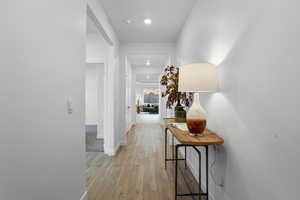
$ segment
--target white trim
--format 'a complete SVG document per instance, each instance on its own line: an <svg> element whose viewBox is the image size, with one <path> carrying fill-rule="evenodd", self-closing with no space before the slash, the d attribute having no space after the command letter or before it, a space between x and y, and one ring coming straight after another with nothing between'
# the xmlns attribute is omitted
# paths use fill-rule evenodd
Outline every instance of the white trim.
<svg viewBox="0 0 300 200"><path fill-rule="evenodd" d="M87 196L87 191L85 191L82 195L80 199L81 200L87 200L88 199Z"/></svg>
<svg viewBox="0 0 300 200"><path fill-rule="evenodd" d="M115 155L121 146L126 146L127 144L127 138L128 132L126 132L121 138L121 140L115 147L112 152L113 152L112 155L113 157ZM133 125L129 128L131 129L134 124L131 124Z"/></svg>
<svg viewBox="0 0 300 200"><path fill-rule="evenodd" d="M158 88L159 88L160 85L159 82L142 82L136 81L137 86L138 85L147 86Z"/></svg>
<svg viewBox="0 0 300 200"><path fill-rule="evenodd" d="M109 155L110 156L114 155L114 153L113 146L115 141L114 136L114 107L113 103L114 99L114 93L113 72L114 74L113 69L114 63L110 63L106 64L105 64L104 91L104 95L105 93L104 100L104 111L103 116L105 116L103 119L104 145L105 143L104 148L105 153Z"/></svg>
<svg viewBox="0 0 300 200"><path fill-rule="evenodd" d="M115 148L108 146L105 145L105 141L104 144L104 153L108 155L109 156L114 156L116 151L115 152Z"/></svg>
<svg viewBox="0 0 300 200"><path fill-rule="evenodd" d="M107 154L109 156L114 156L115 155L115 151L114 148L110 148L106 147L105 150L105 154Z"/></svg>
<svg viewBox="0 0 300 200"><path fill-rule="evenodd" d="M134 126L134 122L130 127L130 128L125 134L121 136L120 146L126 146L127 144L127 137L131 128Z"/></svg>
<svg viewBox="0 0 300 200"><path fill-rule="evenodd" d="M104 64L102 65L106 64L104 62L94 61L86 61L86 64Z"/></svg>
<svg viewBox="0 0 300 200"><path fill-rule="evenodd" d="M104 145L106 147L104 148L105 154L107 154L109 156L115 156L117 152L120 147L121 145L122 147L122 141L121 141L114 147L108 147Z"/></svg>
<svg viewBox="0 0 300 200"><path fill-rule="evenodd" d="M106 31L104 29L102 25L99 21L98 19L93 12L88 3L87 8L87 14L94 23L96 27L100 33L109 44L109 45L113 46L114 44L112 40L108 35Z"/></svg>
<svg viewBox="0 0 300 200"><path fill-rule="evenodd" d="M114 151L114 155L115 155L120 147L122 142L121 141L115 146Z"/></svg>
<svg viewBox="0 0 300 200"><path fill-rule="evenodd" d="M87 7L87 14L92 20L96 26L100 33L107 42L108 44L107 56L104 61L104 103L104 107L103 116L105 116L103 119L104 146L104 152L111 156L115 154L114 148L113 148L115 141L114 120L115 122L114 110L115 112L114 103L115 97L114 92L115 88L115 73L119 58L115 56L119 54L115 52L118 48L119 42L111 25L107 19L107 16L102 6L98 2L97 0L89 0Z"/></svg>
<svg viewBox="0 0 300 200"><path fill-rule="evenodd" d="M135 121L131 121L128 128L127 129L125 134L124 135L125 137L128 133L132 128L135 124L136 122ZM123 137L123 136L122 135L122 137Z"/></svg>

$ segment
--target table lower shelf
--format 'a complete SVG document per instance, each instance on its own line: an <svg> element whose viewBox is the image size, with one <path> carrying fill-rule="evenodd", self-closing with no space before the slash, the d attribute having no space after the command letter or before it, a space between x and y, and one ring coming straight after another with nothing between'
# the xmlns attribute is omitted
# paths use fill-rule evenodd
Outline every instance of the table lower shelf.
<svg viewBox="0 0 300 200"><path fill-rule="evenodd" d="M167 162L171 161L175 163L174 172L175 170L175 200L177 200L177 197L188 197L186 196L192 197L196 197L201 200L205 199L207 200L209 199L208 190L208 146L200 146L205 148L205 154L206 174L205 172L206 179L205 183L206 187L206 192L203 192L201 188L201 180L202 182L201 175L202 177L201 168L201 160L202 154L200 150L194 145L181 144L177 144L175 145L174 140L174 135L172 135L172 148L171 150L172 154L172 158L168 158L168 136L167 138L168 132L168 128L166 128L165 131L165 167L167 166ZM187 169L187 163L186 159L187 153L187 148L191 148L195 150L197 152L198 156L199 165L197 189L196 190L192 189L189 185L189 181L186 181L186 178L183 174L182 178L184 179L185 186L186 184L189 189L190 190L187 192L182 192L178 190L178 186L179 184L184 182L178 181L180 175L182 171L182 169L180 169L180 164L183 160L184 166L184 168ZM179 155L180 153L179 149L183 149L184 147L184 157ZM195 180L194 176L192 175L193 179Z"/></svg>
<svg viewBox="0 0 300 200"><path fill-rule="evenodd" d="M179 160L178 158L178 184L177 189L178 187L178 192L177 196L179 200L189 200L187 199L199 200L200 193L199 192L199 185L192 171L189 167L185 165L185 160L184 158L180 158ZM170 177L171 177L175 179L174 173L175 175L175 159L169 158L171 159L166 159L167 163L167 165L166 169ZM202 190L201 194L202 198L201 200L206 200L206 194ZM168 149L171 151L171 148ZM185 197L187 198L182 198Z"/></svg>

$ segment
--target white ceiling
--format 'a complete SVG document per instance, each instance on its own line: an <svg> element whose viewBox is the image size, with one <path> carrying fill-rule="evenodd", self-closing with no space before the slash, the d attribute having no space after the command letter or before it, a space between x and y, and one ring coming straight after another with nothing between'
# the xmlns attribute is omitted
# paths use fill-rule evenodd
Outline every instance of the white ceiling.
<svg viewBox="0 0 300 200"><path fill-rule="evenodd" d="M136 80L137 82L148 83L158 83L159 78L162 70L162 68L155 67L149 66L142 66L138 67L135 67L136 73Z"/></svg>
<svg viewBox="0 0 300 200"><path fill-rule="evenodd" d="M136 81L142 83L158 83L160 75L162 70L160 68L154 67L149 67L143 66L145 67L137 67L135 68L136 74Z"/></svg>
<svg viewBox="0 0 300 200"><path fill-rule="evenodd" d="M121 42L129 43L130 42L175 42L182 27L196 0L100 0ZM153 23L149 26L146 26L143 21L146 18L151 18ZM129 19L133 22L130 25L123 22Z"/></svg>
<svg viewBox="0 0 300 200"><path fill-rule="evenodd" d="M159 81L160 74L150 73L152 74L136 74L136 82L143 83L157 83L158 85Z"/></svg>
<svg viewBox="0 0 300 200"><path fill-rule="evenodd" d="M135 68L136 72L136 81L142 83L158 83L161 71L165 66L168 60L168 55L163 55L157 54L159 55L132 55L128 56L128 59L131 64L131 66ZM150 66L145 65L148 59L150 62Z"/></svg>
<svg viewBox="0 0 300 200"><path fill-rule="evenodd" d="M168 60L168 55L162 55L158 54L156 55L132 55L128 56L129 61L133 67L141 67L146 66L147 59L148 60L150 61L150 65L149 67L161 68L162 69L166 64Z"/></svg>

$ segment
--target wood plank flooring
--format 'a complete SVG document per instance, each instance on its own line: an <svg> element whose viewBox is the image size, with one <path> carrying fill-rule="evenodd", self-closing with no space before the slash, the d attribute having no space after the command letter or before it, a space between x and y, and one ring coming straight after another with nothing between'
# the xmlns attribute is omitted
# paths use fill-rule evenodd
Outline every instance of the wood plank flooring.
<svg viewBox="0 0 300 200"><path fill-rule="evenodd" d="M161 126L157 123L146 123L140 122L128 133L128 145L120 148L120 149L115 157L109 157L102 154L92 153L87 154L89 165L87 171L87 182L88 200L174 200L174 165L170 161L166 170L164 166L164 137ZM183 161L179 170L184 172L184 176L188 183L189 187L184 183L182 176L179 176L179 192L185 193L189 192L189 188L197 193L197 188L195 180L189 170L185 170ZM180 199L193 199L190 197L177 198Z"/></svg>

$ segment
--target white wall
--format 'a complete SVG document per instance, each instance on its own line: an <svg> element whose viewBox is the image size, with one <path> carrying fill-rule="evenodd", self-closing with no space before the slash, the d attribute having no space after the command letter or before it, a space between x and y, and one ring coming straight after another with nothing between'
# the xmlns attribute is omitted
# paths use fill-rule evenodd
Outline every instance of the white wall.
<svg viewBox="0 0 300 200"><path fill-rule="evenodd" d="M1 26L0 49L0 89L1 93L0 104L1 115L0 124L0 156L1 160L0 171L0 200L15 200L19 199L26 200L79 200L85 188L84 118L84 82L85 60L85 28L86 2L69 0L35 1L31 0L25 1L5 0L0 2L0 22ZM68 98L72 103L73 113L69 114L67 110L67 102Z"/></svg>
<svg viewBox="0 0 300 200"><path fill-rule="evenodd" d="M86 87L85 94L85 105L86 111L85 116L85 121L86 125L97 125L98 123L98 112L100 115L100 111L98 109L98 92L99 82L98 78L99 78L98 72L97 65L91 64L87 64L86 70L85 83L85 89Z"/></svg>
<svg viewBox="0 0 300 200"><path fill-rule="evenodd" d="M178 62L187 63L198 61L207 61L218 65L218 73L220 88L220 93L202 96L202 101L208 112L208 127L216 132L225 139L225 143L217 154L216 164L213 168L213 173L217 184L224 182L224 187L219 187L211 181L211 191L215 200L235 200L272 199L276 200L289 199L298 199L300 158L298 154L300 111L299 75L300 71L299 65L300 39L299 40L300 27L299 12L300 2L295 0L283 1L279 0L253 1L220 0L212 1L199 0L196 5L183 30L177 46ZM190 155L192 166L196 167L194 156ZM215 158L211 153L211 161Z"/></svg>
<svg viewBox="0 0 300 200"><path fill-rule="evenodd" d="M107 63L108 61L108 54L110 46L100 33L88 33L86 39L86 62L89 63Z"/></svg>
<svg viewBox="0 0 300 200"><path fill-rule="evenodd" d="M144 66L135 66L136 72L137 74L141 75L145 75L149 74L149 75L153 74L157 75L155 74L160 74L165 65L164 64L160 65L163 67L159 68L161 67L154 67L150 66L152 67ZM150 81L147 82L150 82L153 80L151 78Z"/></svg>

